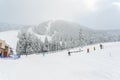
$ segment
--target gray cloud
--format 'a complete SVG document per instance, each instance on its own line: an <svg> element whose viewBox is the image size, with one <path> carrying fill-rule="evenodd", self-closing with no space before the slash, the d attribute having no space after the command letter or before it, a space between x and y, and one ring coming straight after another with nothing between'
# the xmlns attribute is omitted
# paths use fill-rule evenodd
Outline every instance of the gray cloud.
<svg viewBox="0 0 120 80"><path fill-rule="evenodd" d="M81 24L87 26L91 28L100 29L120 29L120 21L119 23L120 19L120 16L119 18L120 14L120 9L116 8L116 6L113 6L112 2L113 4L115 0L110 0L112 1L107 1L103 3L100 7L98 12L89 14L88 15L84 15L80 18L78 20Z"/></svg>
<svg viewBox="0 0 120 80"><path fill-rule="evenodd" d="M118 21L116 20L120 20L118 17L119 16L119 11L116 7L111 4L114 2L118 2L118 0L0 0L0 17L0 22L12 23L21 24L38 24L42 22L43 21L54 19L61 19L73 21L77 22L83 25L87 26L91 28L99 29L103 29L113 28L114 25L114 28L119 28L118 25L120 25ZM112 27L107 27L110 26Z"/></svg>

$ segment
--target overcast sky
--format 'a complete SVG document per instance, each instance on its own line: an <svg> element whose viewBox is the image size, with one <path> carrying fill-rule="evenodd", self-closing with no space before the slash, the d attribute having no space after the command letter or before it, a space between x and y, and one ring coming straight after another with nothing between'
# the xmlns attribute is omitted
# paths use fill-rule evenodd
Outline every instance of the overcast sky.
<svg viewBox="0 0 120 80"><path fill-rule="evenodd" d="M17 24L28 24L32 25L33 24L37 25L42 22L44 21L56 19L72 21L76 22L82 25L86 26L90 28L97 29L120 29L120 0L0 0L0 22L4 23Z"/></svg>

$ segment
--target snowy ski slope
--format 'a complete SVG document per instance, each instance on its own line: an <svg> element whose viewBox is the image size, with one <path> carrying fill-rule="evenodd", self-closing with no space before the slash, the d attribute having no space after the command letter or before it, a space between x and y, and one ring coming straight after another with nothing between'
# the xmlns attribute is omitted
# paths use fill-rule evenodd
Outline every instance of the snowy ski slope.
<svg viewBox="0 0 120 80"><path fill-rule="evenodd" d="M108 43L104 44L104 49L102 50L99 49L99 45L95 45L87 46L83 48L84 51L80 53L74 53L70 56L68 56L67 51L67 50L59 52L52 54L46 54L45 56L41 55L30 55L26 57L27 56L21 56L23 57L17 60L8 60L0 59L0 80L120 80L120 42L115 42L117 43ZM91 48L90 51L90 53L86 53L86 48L89 48L87 47ZM97 47L96 48L96 52L92 50L93 46ZM77 50L77 47L76 49L73 50Z"/></svg>

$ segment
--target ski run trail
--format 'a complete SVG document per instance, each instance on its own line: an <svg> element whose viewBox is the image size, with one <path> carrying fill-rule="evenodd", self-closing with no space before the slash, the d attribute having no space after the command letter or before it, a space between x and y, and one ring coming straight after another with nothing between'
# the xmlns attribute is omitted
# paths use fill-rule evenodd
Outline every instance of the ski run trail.
<svg viewBox="0 0 120 80"><path fill-rule="evenodd" d="M99 46L99 44L83 47L83 52L73 53L71 53L71 56L68 56L68 54L67 50L62 51L54 53L45 54L45 56L41 55L33 55L23 56L19 59L15 60L4 59L0 59L0 80L120 80L120 42L113 42L109 43L103 43L104 49L101 50ZM70 51L77 51L79 50L79 46L78 48L71 49ZM90 53L87 53L87 48L91 49L90 50ZM93 47L97 48L96 49L94 52Z"/></svg>

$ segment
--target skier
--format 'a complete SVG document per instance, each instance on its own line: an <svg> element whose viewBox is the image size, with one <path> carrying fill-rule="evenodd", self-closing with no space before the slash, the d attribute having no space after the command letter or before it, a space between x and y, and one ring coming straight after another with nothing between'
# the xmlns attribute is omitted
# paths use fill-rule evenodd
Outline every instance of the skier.
<svg viewBox="0 0 120 80"><path fill-rule="evenodd" d="M87 53L89 53L89 48L87 48Z"/></svg>
<svg viewBox="0 0 120 80"><path fill-rule="evenodd" d="M68 56L71 56L71 54L69 50L68 52Z"/></svg>
<svg viewBox="0 0 120 80"><path fill-rule="evenodd" d="M0 57L2 57L2 52L0 52Z"/></svg>
<svg viewBox="0 0 120 80"><path fill-rule="evenodd" d="M103 49L103 45L101 43L100 45L100 49Z"/></svg>
<svg viewBox="0 0 120 80"><path fill-rule="evenodd" d="M95 46L94 48L93 46L94 52L96 50Z"/></svg>

